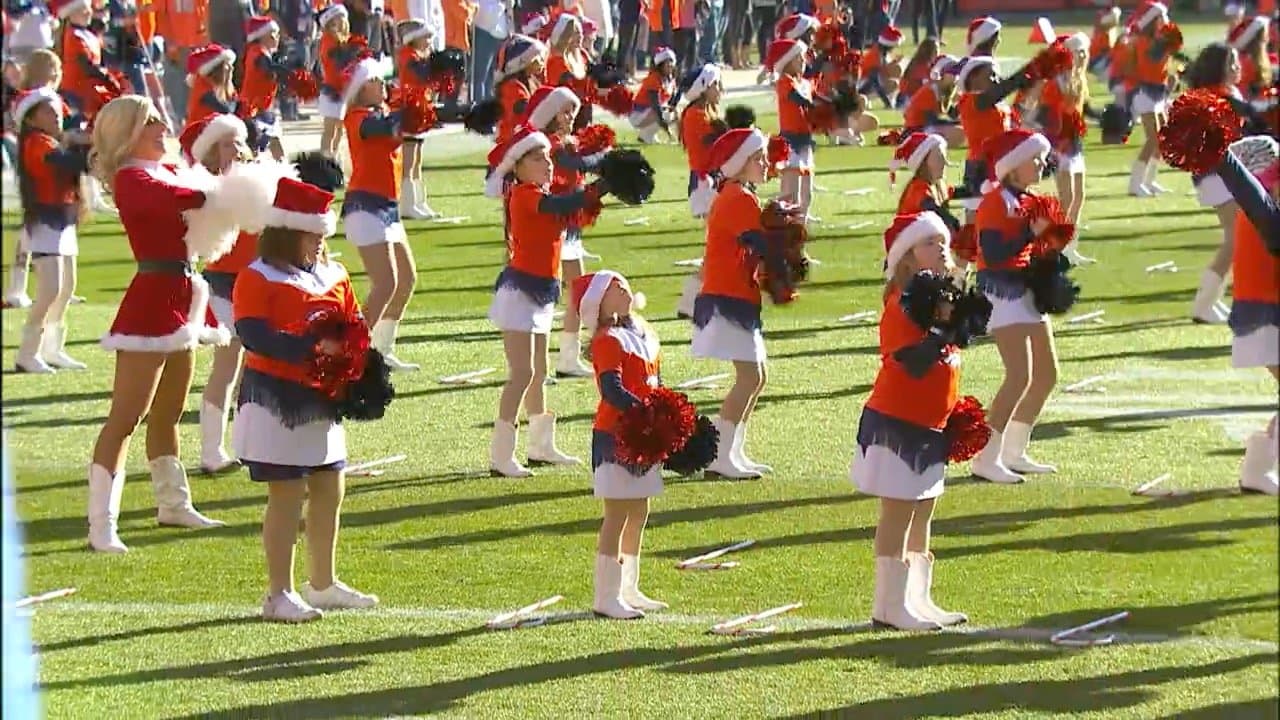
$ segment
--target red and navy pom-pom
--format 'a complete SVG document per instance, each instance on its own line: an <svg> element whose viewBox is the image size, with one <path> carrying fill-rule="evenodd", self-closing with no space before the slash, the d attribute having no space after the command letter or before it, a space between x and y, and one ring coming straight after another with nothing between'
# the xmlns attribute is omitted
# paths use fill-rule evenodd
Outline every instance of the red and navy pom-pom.
<svg viewBox="0 0 1280 720"><path fill-rule="evenodd" d="M288 73L285 84L288 93L297 99L306 102L314 101L320 95L320 87L314 74L309 69L297 68Z"/></svg>
<svg viewBox="0 0 1280 720"><path fill-rule="evenodd" d="M297 330L297 334L309 336L316 340L317 345L307 365L307 377L311 385L335 400L342 398L347 384L359 380L364 373L371 341L368 329L362 319L349 317L337 308L330 308L311 313ZM340 345L338 352L332 354L322 351L319 346L322 341L333 341Z"/></svg>
<svg viewBox="0 0 1280 720"><path fill-rule="evenodd" d="M609 150L616 146L616 134L608 125L598 124L592 124L577 130L574 134L577 141L577 154L582 155L592 155Z"/></svg>
<svg viewBox="0 0 1280 720"><path fill-rule="evenodd" d="M477 134L484 135L492 134L503 113L501 103L497 100L491 98L474 104L463 113L463 124L466 129Z"/></svg>
<svg viewBox="0 0 1280 720"><path fill-rule="evenodd" d="M636 150L620 150L616 149L607 153L602 159L596 172L606 181L609 193L622 202L629 205L638 205L647 201L655 189L654 170L642 154Z"/></svg>
<svg viewBox="0 0 1280 720"><path fill-rule="evenodd" d="M959 400L949 416L943 433L948 441L948 462L963 462L971 459L984 449L993 431L987 423L985 408L975 396L965 396Z"/></svg>
<svg viewBox="0 0 1280 720"><path fill-rule="evenodd" d="M634 95L631 90L621 83L610 88L599 100L598 104L606 111L616 116L623 117L629 116L633 108L634 102Z"/></svg>
<svg viewBox="0 0 1280 720"><path fill-rule="evenodd" d="M400 106L402 134L415 135L427 132L435 127L437 123L437 116L434 104L430 102L424 93L413 92L403 94Z"/></svg>
<svg viewBox="0 0 1280 720"><path fill-rule="evenodd" d="M769 137L766 148L766 157L768 165L768 173L770 177L776 175L789 161L791 154L791 148L789 143L780 135L773 135Z"/></svg>
<svg viewBox="0 0 1280 720"><path fill-rule="evenodd" d="M1033 256L1024 273L1025 283L1038 313L1060 315L1069 311L1077 301L1081 289L1070 277L1071 264L1061 252L1046 251Z"/></svg>
<svg viewBox="0 0 1280 720"><path fill-rule="evenodd" d="M716 456L719 440L719 433L711 419L704 415L698 415L695 429L683 448L669 455L664 464L664 468L684 476L690 475L705 469L713 462Z"/></svg>
<svg viewBox="0 0 1280 720"><path fill-rule="evenodd" d="M742 105L734 105L728 107L724 113L724 122L728 129L747 129L755 127L756 123L756 115L753 109L748 106Z"/></svg>
<svg viewBox="0 0 1280 720"><path fill-rule="evenodd" d="M1028 70L1032 78L1036 80L1042 80L1051 79L1071 69L1073 64L1073 56L1070 50L1066 48L1065 43L1055 42L1037 54L1029 64Z"/></svg>
<svg viewBox="0 0 1280 720"><path fill-rule="evenodd" d="M338 417L355 420L370 420L383 418L387 407L394 398L395 391L390 378L390 369L380 351L374 348L369 348L366 353L363 371L359 377L347 383L339 397L337 404Z"/></svg>
<svg viewBox="0 0 1280 720"><path fill-rule="evenodd" d="M615 430L615 458L622 464L646 467L663 464L670 456L684 448L697 427L697 411L685 395L664 387L657 387L640 402L622 413Z"/></svg>
<svg viewBox="0 0 1280 720"><path fill-rule="evenodd" d="M817 98L813 107L809 109L807 114L809 122L814 129L820 131L828 131L837 129L837 118L835 110L832 104L828 101L821 98Z"/></svg>
<svg viewBox="0 0 1280 720"><path fill-rule="evenodd" d="M429 85L438 93L448 96L455 95L461 82L465 77L466 69L466 56L461 50L451 47L432 53L428 61L428 71L427 76Z"/></svg>
<svg viewBox="0 0 1280 720"><path fill-rule="evenodd" d="M1206 174L1214 171L1225 155L1230 144L1241 137L1243 120L1235 111L1228 99L1209 89L1194 89L1186 92L1175 99L1170 106L1166 123L1159 131L1159 148L1162 156L1170 165L1195 174Z"/></svg>

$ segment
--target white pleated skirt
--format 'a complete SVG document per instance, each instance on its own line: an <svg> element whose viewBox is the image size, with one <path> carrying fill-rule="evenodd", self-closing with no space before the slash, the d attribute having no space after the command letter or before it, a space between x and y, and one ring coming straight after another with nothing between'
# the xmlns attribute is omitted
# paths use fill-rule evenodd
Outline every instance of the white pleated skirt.
<svg viewBox="0 0 1280 720"><path fill-rule="evenodd" d="M308 423L291 429L286 427L269 410L255 403L245 403L237 410L232 427L232 444L235 455L242 460L279 465L315 467L345 460L347 456L345 429L340 423L324 420Z"/></svg>
<svg viewBox="0 0 1280 720"><path fill-rule="evenodd" d="M877 445L870 445L864 453L860 445L855 444L854 456L850 469L850 479L861 493L878 497L901 500L924 500L940 496L944 492L945 463L935 463L919 474L890 449Z"/></svg>
<svg viewBox="0 0 1280 720"><path fill-rule="evenodd" d="M375 214L363 211L356 211L348 214L343 217L344 232L348 241L359 247L373 246L378 244L407 243L407 234L403 223L399 221L387 225Z"/></svg>
<svg viewBox="0 0 1280 720"><path fill-rule="evenodd" d="M525 293L515 288L503 286L498 288L491 304L488 316L491 322L501 331L524 332L539 334L549 334L552 330L554 311L554 302L543 305L537 303Z"/></svg>
<svg viewBox="0 0 1280 720"><path fill-rule="evenodd" d="M615 463L604 462L593 471L593 493L595 497L606 499L642 499L660 495L664 488L660 466L653 466L643 475L635 476L624 467Z"/></svg>
<svg viewBox="0 0 1280 720"><path fill-rule="evenodd" d="M766 351L762 331L758 329L750 331L724 317L717 311L704 328L694 325L691 346L692 355L697 358L762 363L766 361Z"/></svg>
<svg viewBox="0 0 1280 720"><path fill-rule="evenodd" d="M1235 336L1232 341L1232 367L1241 369L1245 368L1270 367L1280 366L1280 327L1273 325L1266 325L1247 334Z"/></svg>
<svg viewBox="0 0 1280 720"><path fill-rule="evenodd" d="M990 293L986 293L986 297L992 303L992 312L988 326L989 331L1003 327L1021 324L1047 323L1049 320L1047 315L1038 312L1035 307L1032 295L1029 291L1025 291L1022 295L1017 298L1008 299L998 297Z"/></svg>

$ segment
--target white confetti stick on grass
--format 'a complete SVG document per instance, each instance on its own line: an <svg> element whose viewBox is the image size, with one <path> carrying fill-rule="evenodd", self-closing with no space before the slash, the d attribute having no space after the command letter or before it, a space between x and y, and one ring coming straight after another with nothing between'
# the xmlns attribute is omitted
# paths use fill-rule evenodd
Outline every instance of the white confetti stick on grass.
<svg viewBox="0 0 1280 720"><path fill-rule="evenodd" d="M750 547L755 544L756 540L747 540L700 555L680 561L676 566L679 568L694 564L703 562L717 558L729 553L744 549Z"/></svg>

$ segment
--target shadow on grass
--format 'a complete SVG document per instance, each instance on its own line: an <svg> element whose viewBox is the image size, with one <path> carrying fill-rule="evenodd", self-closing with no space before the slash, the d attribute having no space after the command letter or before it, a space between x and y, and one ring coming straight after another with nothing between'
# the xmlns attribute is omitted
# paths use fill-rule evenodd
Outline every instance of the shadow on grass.
<svg viewBox="0 0 1280 720"><path fill-rule="evenodd" d="M1144 632L1160 637L1193 635L1196 627L1219 619L1254 613L1275 614L1280 602L1274 594L1259 593L1245 596L1216 598L1178 605L1164 605L1137 607L1098 607L1032 617L1022 624L1024 628L1069 628L1128 609L1132 615L1110 630L1121 630L1140 641Z"/></svg>
<svg viewBox="0 0 1280 720"><path fill-rule="evenodd" d="M177 624L156 625L131 629L103 635L92 635L39 645L37 649L42 653L49 653L73 649L95 647L106 643L128 641L162 635L174 635L191 632L198 632L211 629L241 626L262 625L261 617L254 616L241 616L207 619Z"/></svg>
<svg viewBox="0 0 1280 720"><path fill-rule="evenodd" d="M1253 412L1272 412L1276 409L1274 403L1258 403L1254 404L1238 404L1210 407L1160 410L1110 414L1102 417L1076 418L1046 422L1036 426L1037 439L1060 439L1073 435L1074 429L1087 429L1097 433L1122 433L1156 432L1167 430L1169 419L1182 419L1227 416Z"/></svg>

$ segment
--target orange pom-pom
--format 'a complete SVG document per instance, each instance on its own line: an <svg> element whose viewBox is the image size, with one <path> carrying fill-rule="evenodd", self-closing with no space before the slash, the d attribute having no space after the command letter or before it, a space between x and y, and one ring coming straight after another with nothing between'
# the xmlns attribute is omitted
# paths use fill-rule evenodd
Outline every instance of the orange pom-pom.
<svg viewBox="0 0 1280 720"><path fill-rule="evenodd" d="M634 95L625 85L616 85L608 90L598 104L604 109L614 115L621 117L630 116L634 103Z"/></svg>

